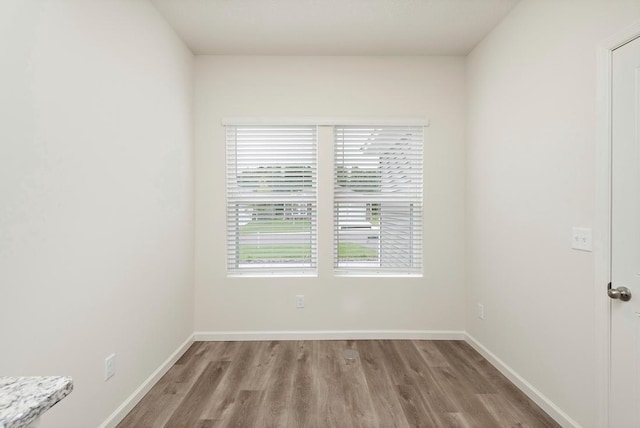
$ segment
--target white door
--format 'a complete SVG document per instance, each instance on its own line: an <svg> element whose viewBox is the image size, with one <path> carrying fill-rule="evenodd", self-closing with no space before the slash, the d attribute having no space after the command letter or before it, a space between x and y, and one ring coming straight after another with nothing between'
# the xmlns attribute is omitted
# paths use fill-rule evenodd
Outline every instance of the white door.
<svg viewBox="0 0 640 428"><path fill-rule="evenodd" d="M611 298L611 353L610 428L640 427L640 131L640 37L613 51L612 74L612 227L611 235L612 243L611 273L612 289L608 292ZM631 300L625 301L624 286L631 292Z"/></svg>

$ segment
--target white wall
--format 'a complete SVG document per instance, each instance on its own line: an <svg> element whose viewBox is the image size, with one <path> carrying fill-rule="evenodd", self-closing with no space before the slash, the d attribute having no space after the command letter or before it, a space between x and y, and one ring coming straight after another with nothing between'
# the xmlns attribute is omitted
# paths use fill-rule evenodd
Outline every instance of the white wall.
<svg viewBox="0 0 640 428"><path fill-rule="evenodd" d="M0 4L0 203L0 375L71 375L75 382L75 391L43 417L44 427L85 428L100 425L193 331L193 251L192 56L148 1L42 1L2 0ZM117 375L108 382L103 381L103 359L114 351L117 355Z"/></svg>
<svg viewBox="0 0 640 428"><path fill-rule="evenodd" d="M640 17L640 1L557 1L523 0L510 14L468 57L467 236L467 330L477 339L584 427L596 427L595 344L594 334L595 316L594 298L606 299L603 287L601 295L594 296L594 254L571 250L571 226L593 227L594 221L596 93L596 45ZM485 321L475 318L477 301L485 304Z"/></svg>
<svg viewBox="0 0 640 428"><path fill-rule="evenodd" d="M463 330L464 284L463 190L465 88L463 57L250 57L198 56L196 60L195 108L196 163L196 330L209 332L365 330ZM431 125L426 131L425 158L425 278L334 278L331 266L331 241L332 225L330 192L332 188L331 168L319 172L320 204L320 265L318 278L227 278L225 263L225 143L221 118L236 116L418 116L430 118ZM320 147L320 162L331 160L330 136ZM295 294L306 295L306 309L295 310Z"/></svg>

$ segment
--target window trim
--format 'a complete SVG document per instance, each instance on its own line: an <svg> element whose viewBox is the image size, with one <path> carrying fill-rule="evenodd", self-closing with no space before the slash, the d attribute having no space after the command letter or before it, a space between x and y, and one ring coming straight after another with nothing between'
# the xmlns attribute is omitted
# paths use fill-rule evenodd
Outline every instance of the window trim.
<svg viewBox="0 0 640 428"><path fill-rule="evenodd" d="M296 125L335 126L365 125L380 126L416 126L429 127L430 121L426 118L421 116L407 117L397 116L399 117L325 117L321 116L311 117L226 117L221 119L221 126L238 126L267 125L281 126Z"/></svg>

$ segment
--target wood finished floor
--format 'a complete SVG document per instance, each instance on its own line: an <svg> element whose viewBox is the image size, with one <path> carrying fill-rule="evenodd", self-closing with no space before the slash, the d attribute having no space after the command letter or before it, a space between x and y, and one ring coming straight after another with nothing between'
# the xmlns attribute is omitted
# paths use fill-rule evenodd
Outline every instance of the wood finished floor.
<svg viewBox="0 0 640 428"><path fill-rule="evenodd" d="M559 427L555 422L464 341L271 341L267 342L196 342L152 389L117 427L122 428L165 427L169 428L192 427L202 428L225 427L488 427ZM361 356L355 361L344 360L344 349L356 349Z"/></svg>

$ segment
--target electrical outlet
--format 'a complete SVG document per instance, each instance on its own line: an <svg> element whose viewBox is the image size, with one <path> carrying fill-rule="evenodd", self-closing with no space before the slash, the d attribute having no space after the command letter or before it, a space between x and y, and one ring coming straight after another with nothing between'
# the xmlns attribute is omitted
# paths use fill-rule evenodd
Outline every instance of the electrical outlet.
<svg viewBox="0 0 640 428"><path fill-rule="evenodd" d="M296 295L296 308L301 309L305 307L305 300L304 295Z"/></svg>
<svg viewBox="0 0 640 428"><path fill-rule="evenodd" d="M484 320L484 306L482 303L478 303L477 306L477 316L480 320Z"/></svg>
<svg viewBox="0 0 640 428"><path fill-rule="evenodd" d="M108 380L115 375L116 365L115 367L116 361L116 354L112 354L105 358L105 369L104 380L106 381Z"/></svg>

